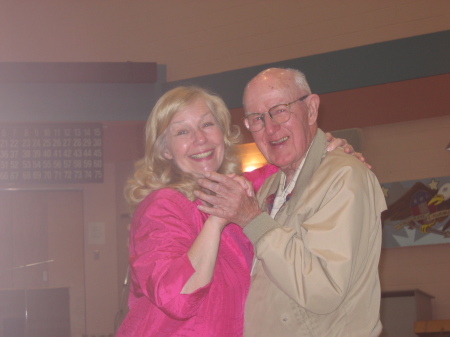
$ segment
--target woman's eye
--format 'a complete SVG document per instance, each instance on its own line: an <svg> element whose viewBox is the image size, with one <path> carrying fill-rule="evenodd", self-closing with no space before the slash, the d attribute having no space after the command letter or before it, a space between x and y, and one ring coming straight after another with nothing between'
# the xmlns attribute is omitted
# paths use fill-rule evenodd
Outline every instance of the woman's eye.
<svg viewBox="0 0 450 337"><path fill-rule="evenodd" d="M205 124L204 122L204 127L206 127L214 125L214 123L212 122L206 122Z"/></svg>
<svg viewBox="0 0 450 337"><path fill-rule="evenodd" d="M178 130L176 133L176 135L183 135L187 134L187 130Z"/></svg>

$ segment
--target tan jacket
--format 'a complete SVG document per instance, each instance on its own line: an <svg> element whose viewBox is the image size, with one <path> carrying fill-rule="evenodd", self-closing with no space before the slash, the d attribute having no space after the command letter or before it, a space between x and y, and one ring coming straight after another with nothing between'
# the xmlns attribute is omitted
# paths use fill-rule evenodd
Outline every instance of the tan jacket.
<svg viewBox="0 0 450 337"><path fill-rule="evenodd" d="M328 337L338 336L355 337L378 336L382 330L379 318L380 290L378 267L381 245L381 227L380 214L386 207L385 199L375 175L356 159L339 149L329 153L325 152L326 142L324 134L319 128L290 199L280 210L274 220L266 213L261 214L244 228L245 233L254 245L257 259L254 267L250 292L246 303L244 336L249 337L280 337L305 336ZM276 192L280 177L280 172L269 177L257 194L261 208L266 209L266 196Z"/></svg>

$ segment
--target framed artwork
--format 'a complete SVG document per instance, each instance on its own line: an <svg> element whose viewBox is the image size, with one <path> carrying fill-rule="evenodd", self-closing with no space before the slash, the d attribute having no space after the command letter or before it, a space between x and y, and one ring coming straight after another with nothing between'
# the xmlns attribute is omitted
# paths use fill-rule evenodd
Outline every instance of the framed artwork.
<svg viewBox="0 0 450 337"><path fill-rule="evenodd" d="M382 213L383 231L383 247L395 247L450 243L450 176L442 177L382 184L382 188L386 198L388 209Z"/></svg>

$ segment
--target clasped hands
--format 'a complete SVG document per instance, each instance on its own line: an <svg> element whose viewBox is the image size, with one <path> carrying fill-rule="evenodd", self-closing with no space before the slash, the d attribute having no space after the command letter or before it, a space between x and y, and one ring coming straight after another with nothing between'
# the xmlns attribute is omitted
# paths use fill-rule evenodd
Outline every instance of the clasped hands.
<svg viewBox="0 0 450 337"><path fill-rule="evenodd" d="M237 224L242 227L248 224L251 220L262 212L260 209L251 183L243 177L233 174L229 175L225 175L214 172L205 172L204 178L197 179L199 185L204 188L213 192L213 194L209 194L199 190L194 191L194 195L201 200L208 204L199 205L198 209L205 213L225 219L230 222Z"/></svg>

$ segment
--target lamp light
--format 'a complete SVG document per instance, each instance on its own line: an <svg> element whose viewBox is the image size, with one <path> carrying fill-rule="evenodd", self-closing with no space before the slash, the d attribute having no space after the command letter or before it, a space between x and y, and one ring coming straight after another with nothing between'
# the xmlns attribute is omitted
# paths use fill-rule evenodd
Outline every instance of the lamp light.
<svg viewBox="0 0 450 337"><path fill-rule="evenodd" d="M237 146L237 152L241 159L242 163L243 171L246 172L251 171L262 166L268 163L257 147L255 143L244 143L246 144L241 144Z"/></svg>

